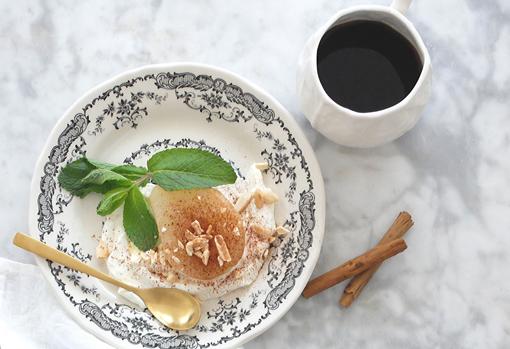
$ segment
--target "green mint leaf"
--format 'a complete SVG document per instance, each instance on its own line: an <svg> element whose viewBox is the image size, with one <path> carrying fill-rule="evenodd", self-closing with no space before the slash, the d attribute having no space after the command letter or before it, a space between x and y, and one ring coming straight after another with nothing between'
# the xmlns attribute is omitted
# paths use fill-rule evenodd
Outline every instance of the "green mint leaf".
<svg viewBox="0 0 510 349"><path fill-rule="evenodd" d="M58 176L58 181L60 186L72 194L77 196L82 197L93 191L99 190L95 186L87 185L82 182L82 179L86 177L90 173L97 168L85 157L83 157L68 164L64 167L62 169Z"/></svg>
<svg viewBox="0 0 510 349"><path fill-rule="evenodd" d="M94 160L88 159L89 162L97 168L103 169L107 169L110 170L118 166L116 165L107 163Z"/></svg>
<svg viewBox="0 0 510 349"><path fill-rule="evenodd" d="M117 186L131 186L131 181L125 177L117 173L110 170L104 169L95 169L88 174L84 179L83 177L82 183L88 185L102 185L108 182L116 185Z"/></svg>
<svg viewBox="0 0 510 349"><path fill-rule="evenodd" d="M153 181L166 190L178 190L198 188L207 188L225 184L235 183L236 175L231 165L218 156L209 152L197 149L175 148L159 152L153 155L147 162L148 168L152 175Z"/></svg>
<svg viewBox="0 0 510 349"><path fill-rule="evenodd" d="M86 177L93 171L99 168L105 168L115 166L108 164L90 160L85 157L83 157L70 163L63 167L58 177L58 181L61 187L76 196L83 197L92 192L104 193L114 188L111 182L100 185L85 183L82 180Z"/></svg>
<svg viewBox="0 0 510 349"><path fill-rule="evenodd" d="M114 212L118 207L120 207L125 200L131 187L120 187L111 190L105 193L97 208L97 214L101 216L105 216L110 214Z"/></svg>
<svg viewBox="0 0 510 349"><path fill-rule="evenodd" d="M123 217L123 225L128 237L139 250L146 251L155 247L159 237L158 229L154 218L147 202L137 186L133 186L129 191L124 204Z"/></svg>
<svg viewBox="0 0 510 349"><path fill-rule="evenodd" d="M111 169L112 171L121 175L131 180L136 180L147 174L147 170L145 168L136 166L129 164L125 165L116 166Z"/></svg>

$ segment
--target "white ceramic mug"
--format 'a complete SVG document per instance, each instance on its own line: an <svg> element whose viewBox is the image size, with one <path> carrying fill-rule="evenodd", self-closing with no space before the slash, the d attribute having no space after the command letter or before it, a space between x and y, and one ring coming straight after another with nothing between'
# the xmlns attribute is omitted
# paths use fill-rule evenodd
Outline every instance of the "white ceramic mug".
<svg viewBox="0 0 510 349"><path fill-rule="evenodd" d="M416 124L429 97L431 88L431 64L429 54L420 36L414 26L403 14L410 5L411 0L394 0L391 6L366 5L353 7L340 11L312 36L307 42L299 60L297 86L302 111L309 120L314 128L333 141L342 145L354 147L373 147L389 142L399 137L409 130ZM411 42L417 51L423 64L422 71L413 89L402 101L388 108L372 112L363 113L354 111L340 105L333 101L324 90L319 79L317 68L317 52L320 41L325 33L333 27L354 20L368 20L381 22L388 25L400 33Z"/></svg>

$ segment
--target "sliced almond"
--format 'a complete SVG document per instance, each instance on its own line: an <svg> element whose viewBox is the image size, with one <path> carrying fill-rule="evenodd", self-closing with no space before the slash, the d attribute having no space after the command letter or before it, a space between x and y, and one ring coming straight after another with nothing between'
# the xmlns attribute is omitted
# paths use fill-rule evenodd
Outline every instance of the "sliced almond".
<svg viewBox="0 0 510 349"><path fill-rule="evenodd" d="M213 229L212 225L209 225L205 233L205 235L207 235L211 236L212 229Z"/></svg>
<svg viewBox="0 0 510 349"><path fill-rule="evenodd" d="M185 232L185 238L189 241L194 240L197 236L192 233L187 229Z"/></svg>
<svg viewBox="0 0 510 349"><path fill-rule="evenodd" d="M177 278L177 275L171 272L168 272L167 277L166 275L166 280L169 282L175 282Z"/></svg>
<svg viewBox="0 0 510 349"><path fill-rule="evenodd" d="M192 222L191 225L195 232L195 235L200 235L204 232L200 224L197 220L196 220Z"/></svg>
<svg viewBox="0 0 510 349"><path fill-rule="evenodd" d="M177 240L178 248L179 248L184 250L185 248L183 244L180 240Z"/></svg>
<svg viewBox="0 0 510 349"><path fill-rule="evenodd" d="M188 242L187 242L185 246L185 250L188 256L192 256L194 252L193 249L193 240Z"/></svg>
<svg viewBox="0 0 510 349"><path fill-rule="evenodd" d="M205 250L207 247L208 249L209 240L205 238L201 238L199 237L192 241L193 243L193 249L196 250Z"/></svg>
<svg viewBox="0 0 510 349"><path fill-rule="evenodd" d="M271 189L266 189L262 192L263 194L263 199L265 204L271 204L277 202L279 199L278 195L274 193Z"/></svg>
<svg viewBox="0 0 510 349"><path fill-rule="evenodd" d="M148 251L153 253L148 254L150 255L150 260L151 264L155 264L157 259L158 259L158 253L151 250L152 251Z"/></svg>
<svg viewBox="0 0 510 349"><path fill-rule="evenodd" d="M269 251L267 248L263 253L263 258L265 259L268 255Z"/></svg>
<svg viewBox="0 0 510 349"><path fill-rule="evenodd" d="M207 266L208 265L208 261L209 259L210 253L209 249L208 249L204 251L202 256L202 260L203 264Z"/></svg>
<svg viewBox="0 0 510 349"><path fill-rule="evenodd" d="M282 226L277 226L275 230L277 236L282 237L282 236L286 236L289 232L289 230Z"/></svg>
<svg viewBox="0 0 510 349"><path fill-rule="evenodd" d="M222 267L224 263L223 260L219 257L221 256L217 256L218 263L220 267Z"/></svg>
<svg viewBox="0 0 510 349"><path fill-rule="evenodd" d="M247 207L251 201L252 197L252 193L251 193L245 192L247 193L243 193L238 199L235 204L235 209L240 213L242 213Z"/></svg>
<svg viewBox="0 0 510 349"><path fill-rule="evenodd" d="M256 163L254 164L257 169L262 170L260 171L266 170L270 167L269 166L267 162L263 162L259 163Z"/></svg>
<svg viewBox="0 0 510 349"><path fill-rule="evenodd" d="M258 189L254 191L253 198L256 206L258 209L262 208L265 202L264 203L264 199L263 194L261 190Z"/></svg>
<svg viewBox="0 0 510 349"><path fill-rule="evenodd" d="M253 197L256 207L260 209L263 205L268 204L272 204L278 201L278 197L274 192L267 188L263 189L258 188L254 191L253 196Z"/></svg>
<svg viewBox="0 0 510 349"><path fill-rule="evenodd" d="M230 262L231 261L231 257L227 246L222 235L215 235L214 240L216 247L218 251L218 254L221 259L226 262Z"/></svg>
<svg viewBox="0 0 510 349"><path fill-rule="evenodd" d="M180 264L181 262L179 258L173 255L172 255L171 259L172 257L172 259L175 263Z"/></svg>
<svg viewBox="0 0 510 349"><path fill-rule="evenodd" d="M180 250L179 249L177 246L176 248L174 248L173 252L176 253Z"/></svg>
<svg viewBox="0 0 510 349"><path fill-rule="evenodd" d="M165 254L161 253L158 254L159 264L160 264L164 266L165 264L166 266L166 261Z"/></svg>

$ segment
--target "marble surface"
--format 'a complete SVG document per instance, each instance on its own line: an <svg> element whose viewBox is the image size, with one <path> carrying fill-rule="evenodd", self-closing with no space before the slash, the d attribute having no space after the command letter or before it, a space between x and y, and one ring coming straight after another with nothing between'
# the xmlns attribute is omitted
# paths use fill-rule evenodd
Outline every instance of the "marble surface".
<svg viewBox="0 0 510 349"><path fill-rule="evenodd" d="M510 232L510 164L510 2L503 0L481 1L469 0L415 0L408 13L430 50L434 72L433 94L422 119L412 131L395 142L375 149L359 150L337 146L314 131L299 111L295 90L295 74L297 57L307 37L339 9L362 2L357 0L341 1L170 1L19 1L0 1L0 171L2 178L0 189L0 256L21 262L35 263L30 256L14 249L10 244L11 232L27 229L28 188L36 158L53 125L67 107L89 88L122 71L150 63L191 60L217 65L241 74L273 94L298 120L316 151L324 176L327 194L327 217L325 241L315 274L319 274L374 245L400 210L406 209L413 214L416 224L407 237L409 249L383 266L351 309L343 310L336 305L344 283L308 300L300 299L288 314L272 328L245 346L249 348L430 348L504 348L510 346ZM381 5L390 2L373 0Z"/></svg>

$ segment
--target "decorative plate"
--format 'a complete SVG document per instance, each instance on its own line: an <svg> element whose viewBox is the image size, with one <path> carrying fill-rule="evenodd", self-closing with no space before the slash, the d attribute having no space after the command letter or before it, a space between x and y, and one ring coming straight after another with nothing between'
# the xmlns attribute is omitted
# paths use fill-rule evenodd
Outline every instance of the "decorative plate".
<svg viewBox="0 0 510 349"><path fill-rule="evenodd" d="M29 221L31 234L44 242L105 271L103 263L95 258L94 253L103 220L94 212L99 198L92 195L82 200L75 199L59 187L56 178L62 167L69 162L86 154L90 158L111 162L143 164L150 155L159 150L175 146L208 149L233 164L241 176L251 163L266 161L270 166L264 180L280 197L276 210L277 223L290 227L291 233L272 248L270 257L253 284L223 297L203 303L203 315L197 327L189 331L177 332L165 328L145 309L138 308L118 296L114 288L98 280L43 259L37 259L40 267L66 308L83 327L116 347L191 348L235 347L263 332L284 315L298 298L314 267L320 251L323 236L325 208L323 182L313 151L290 114L275 100L266 93L235 74L220 69L198 64L169 64L143 67L120 75L95 88L77 101L64 115L54 128L38 161L32 183Z"/></svg>

